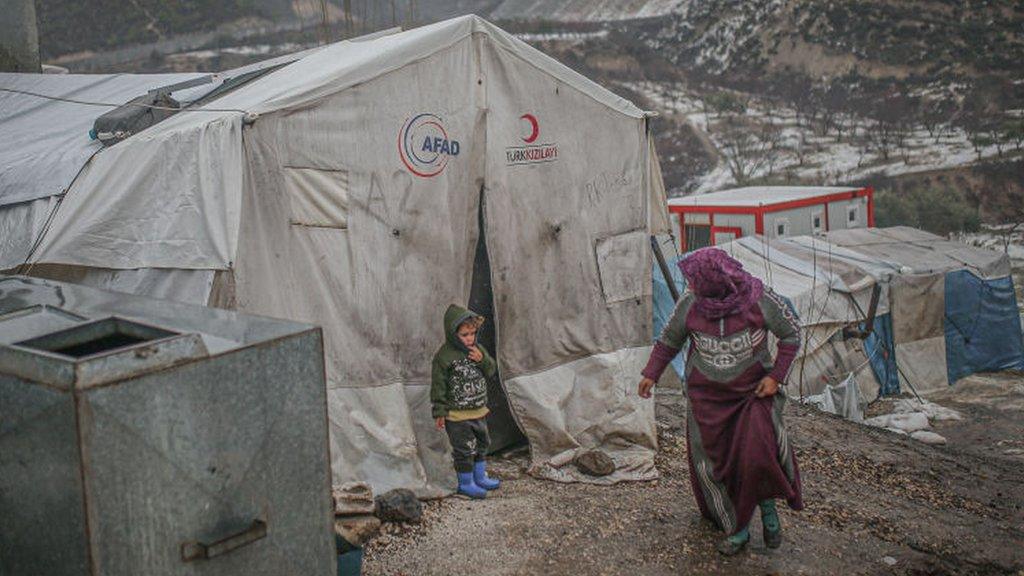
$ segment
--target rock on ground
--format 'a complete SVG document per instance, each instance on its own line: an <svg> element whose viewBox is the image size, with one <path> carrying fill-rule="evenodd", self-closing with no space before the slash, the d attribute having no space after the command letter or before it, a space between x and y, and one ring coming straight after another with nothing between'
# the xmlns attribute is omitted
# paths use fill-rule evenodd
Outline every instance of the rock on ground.
<svg viewBox="0 0 1024 576"><path fill-rule="evenodd" d="M380 531L382 523L376 516L370 515L360 515L356 516L347 516L336 518L335 523L335 532L353 547L362 547L374 538Z"/></svg>
<svg viewBox="0 0 1024 576"><path fill-rule="evenodd" d="M423 509L422 504L411 490L405 489L395 489L378 496L375 500L376 505L374 514L382 521L393 522L417 522L422 515Z"/></svg>
<svg viewBox="0 0 1024 576"><path fill-rule="evenodd" d="M945 445L947 442L946 438L936 433L924 430L919 430L910 434L910 437L915 440L931 445Z"/></svg>
<svg viewBox="0 0 1024 576"><path fill-rule="evenodd" d="M363 482L352 482L333 488L332 493L335 509L335 514L339 515L354 514L372 514L375 508L375 504L371 487L367 484Z"/></svg>
<svg viewBox="0 0 1024 576"><path fill-rule="evenodd" d="M598 450L587 450L576 456L574 460L575 466L583 473L590 476L600 477L612 474L616 468L614 461L605 452Z"/></svg>

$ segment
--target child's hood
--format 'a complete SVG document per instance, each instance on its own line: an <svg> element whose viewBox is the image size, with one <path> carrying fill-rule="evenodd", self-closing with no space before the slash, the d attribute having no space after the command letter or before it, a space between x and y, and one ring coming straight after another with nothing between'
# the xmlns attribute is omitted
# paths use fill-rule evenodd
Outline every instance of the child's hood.
<svg viewBox="0 0 1024 576"><path fill-rule="evenodd" d="M444 329L447 342L458 350L464 352L469 352L459 339L457 335L458 327L467 320L473 318L480 317L480 315L466 308L453 304L447 308L444 317Z"/></svg>

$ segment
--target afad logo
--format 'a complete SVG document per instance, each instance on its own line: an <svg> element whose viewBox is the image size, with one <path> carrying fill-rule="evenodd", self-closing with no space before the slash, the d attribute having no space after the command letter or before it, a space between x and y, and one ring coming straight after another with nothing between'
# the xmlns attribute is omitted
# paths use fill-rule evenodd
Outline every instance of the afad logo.
<svg viewBox="0 0 1024 576"><path fill-rule="evenodd" d="M520 117L520 138L525 145L510 146L506 148L506 158L508 166L548 163L558 161L558 146L554 143L536 143L540 135L540 124L537 118L532 114L527 113Z"/></svg>
<svg viewBox="0 0 1024 576"><path fill-rule="evenodd" d="M443 172L450 158L458 156L460 151L460 143L450 138L439 115L424 113L413 117L405 122L399 133L398 144L400 158L408 170L417 176L427 178L435 176Z"/></svg>

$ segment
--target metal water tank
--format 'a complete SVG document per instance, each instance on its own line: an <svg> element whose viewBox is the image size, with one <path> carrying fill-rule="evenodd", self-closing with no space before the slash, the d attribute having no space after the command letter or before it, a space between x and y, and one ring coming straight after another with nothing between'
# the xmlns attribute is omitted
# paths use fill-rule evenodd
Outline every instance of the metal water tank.
<svg viewBox="0 0 1024 576"><path fill-rule="evenodd" d="M156 300L25 277L0 278L0 575L238 575L333 574L335 570L322 338L319 328L225 311Z"/></svg>

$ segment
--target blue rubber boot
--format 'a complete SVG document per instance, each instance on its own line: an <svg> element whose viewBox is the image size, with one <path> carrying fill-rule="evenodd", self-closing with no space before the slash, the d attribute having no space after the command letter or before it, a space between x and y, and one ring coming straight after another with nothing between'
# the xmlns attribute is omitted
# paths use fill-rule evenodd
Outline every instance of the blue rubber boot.
<svg viewBox="0 0 1024 576"><path fill-rule="evenodd" d="M475 461L473 469L473 477L476 485L488 491L498 489L500 486L500 480L488 477L486 471L486 461Z"/></svg>
<svg viewBox="0 0 1024 576"><path fill-rule="evenodd" d="M476 484L473 477L473 472L457 472L458 486L457 492L475 499L482 499L486 497L487 491Z"/></svg>

